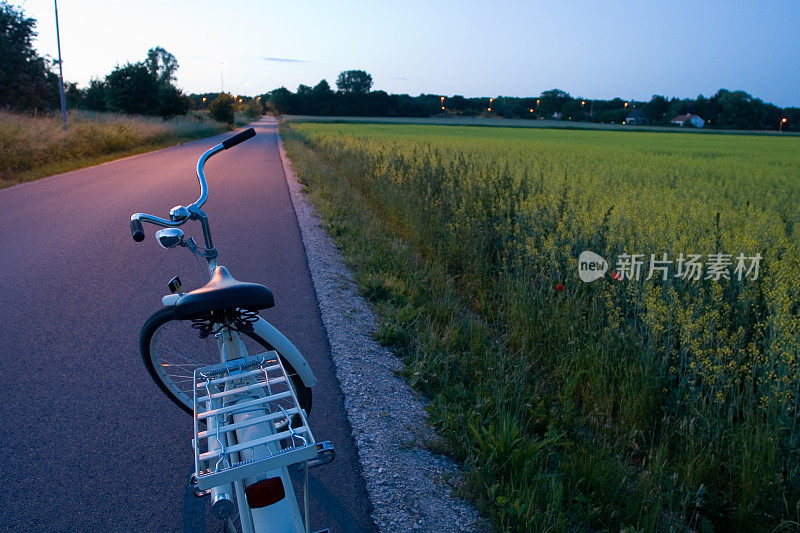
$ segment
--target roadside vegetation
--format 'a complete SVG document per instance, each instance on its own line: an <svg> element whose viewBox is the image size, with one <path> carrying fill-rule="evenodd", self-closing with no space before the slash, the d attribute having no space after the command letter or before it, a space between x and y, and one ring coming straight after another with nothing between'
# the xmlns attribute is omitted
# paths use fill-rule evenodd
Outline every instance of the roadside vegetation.
<svg viewBox="0 0 800 533"><path fill-rule="evenodd" d="M102 80L92 80L88 87L79 90L74 83L65 83L66 104L69 111L67 132L63 130L59 109L59 80L54 70L56 64L52 59L40 56L33 47L36 21L25 16L22 9L0 0L0 97L0 188L9 185L192 139L213 135L261 117L261 107L257 99L252 102L222 94L214 101L213 118L207 107L188 113L193 102L174 85L178 62L172 54L158 46L151 48L143 61L118 66Z"/></svg>
<svg viewBox="0 0 800 533"><path fill-rule="evenodd" d="M428 395L430 415L442 440L428 445L465 462L467 485L462 489L502 531L795 531L800 523L800 374L800 317L798 220L800 139L790 138L461 127L291 123L280 126L287 151L329 230L354 270L362 291L379 313L378 339L405 359L407 381ZM577 258L584 249L596 252L611 262L621 253L662 254L762 254L758 278L685 279L676 277L615 281L608 276L591 284L579 281Z"/></svg>
<svg viewBox="0 0 800 533"><path fill-rule="evenodd" d="M25 181L167 146L179 142L213 135L230 129L227 124L192 115L164 121L160 118L103 113L83 112L69 112L69 130L63 131L60 116L47 115L35 117L23 114L0 111L0 188Z"/></svg>

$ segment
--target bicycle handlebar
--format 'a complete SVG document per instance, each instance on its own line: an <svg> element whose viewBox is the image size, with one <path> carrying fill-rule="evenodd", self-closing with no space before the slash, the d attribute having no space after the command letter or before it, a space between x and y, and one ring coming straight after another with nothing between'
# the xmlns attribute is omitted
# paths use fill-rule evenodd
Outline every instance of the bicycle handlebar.
<svg viewBox="0 0 800 533"><path fill-rule="evenodd" d="M131 230L132 236L134 241L139 242L143 241L145 236L142 224L139 219L131 219Z"/></svg>
<svg viewBox="0 0 800 533"><path fill-rule="evenodd" d="M251 138L256 135L254 128L250 128L232 137L227 139L221 143L224 149L228 149L234 146Z"/></svg>
<svg viewBox="0 0 800 533"><path fill-rule="evenodd" d="M143 241L145 236L142 224L142 220L163 227L176 227L181 225L191 218L204 205L208 197L208 187L203 168L207 160L221 151L231 148L257 135L252 127L225 140L209 149L201 155L197 162L196 173L201 189L200 196L196 201L185 208L189 216L177 217L172 214L169 220L144 213L136 213L131 216L131 233L134 241L139 242Z"/></svg>

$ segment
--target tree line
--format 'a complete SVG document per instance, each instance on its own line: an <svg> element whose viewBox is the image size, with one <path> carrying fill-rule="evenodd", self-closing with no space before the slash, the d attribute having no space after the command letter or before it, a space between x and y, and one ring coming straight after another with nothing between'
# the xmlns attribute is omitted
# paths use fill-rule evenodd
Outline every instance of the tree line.
<svg viewBox="0 0 800 533"><path fill-rule="evenodd" d="M295 93L283 87L261 96L274 113L305 115L417 117L446 116L489 116L524 119L555 119L568 121L624 124L633 116L638 124L667 125L677 116L693 113L702 117L708 127L753 130L778 130L784 117L783 131L800 131L800 107L782 108L754 97L746 92L721 89L711 97L700 95L694 99L669 98L656 94L648 101L626 100L615 98L610 100L575 97L560 89L547 90L534 97L488 97L470 98L459 95L422 94L415 97L404 94L389 94L383 91L370 91L372 79L365 71L347 71L340 74L335 92L324 79L313 87L301 84ZM354 77L362 81L354 87L347 81Z"/></svg>
<svg viewBox="0 0 800 533"><path fill-rule="evenodd" d="M174 56L161 47L150 48L144 61L119 65L103 79L92 80L87 88L79 89L75 83L65 83L65 94L68 107L99 111L110 111L131 114L157 115L166 118L187 113L191 105L190 100L174 84L178 63ZM57 61L39 56L31 44L36 35L34 19L25 17L22 11L4 1L0 1L0 108L17 110L52 109L58 105L59 99L58 77L53 71Z"/></svg>

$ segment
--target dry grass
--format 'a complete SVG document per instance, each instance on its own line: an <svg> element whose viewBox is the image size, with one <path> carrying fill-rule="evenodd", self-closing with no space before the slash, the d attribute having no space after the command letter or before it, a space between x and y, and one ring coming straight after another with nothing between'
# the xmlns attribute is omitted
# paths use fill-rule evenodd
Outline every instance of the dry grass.
<svg viewBox="0 0 800 533"><path fill-rule="evenodd" d="M6 186L89 165L166 146L181 141L213 135L228 129L226 125L195 115L165 121L159 118L120 115L107 113L71 112L68 119L69 127L67 132L62 130L59 116L41 116L37 117L0 111L0 187Z"/></svg>

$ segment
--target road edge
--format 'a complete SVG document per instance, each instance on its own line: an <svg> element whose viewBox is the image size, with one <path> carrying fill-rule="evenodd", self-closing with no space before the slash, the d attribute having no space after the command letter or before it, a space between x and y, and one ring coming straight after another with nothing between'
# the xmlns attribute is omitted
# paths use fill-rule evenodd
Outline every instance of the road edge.
<svg viewBox="0 0 800 533"><path fill-rule="evenodd" d="M276 122L276 135L281 162L300 229L324 327L327 333L334 365L344 398L344 404L358 451L367 490L374 509L373 520L380 531L488 531L490 527L471 504L452 495L452 483L460 477L459 468L451 459L430 453L422 444L436 438L424 409L426 400L395 374L404 367L401 360L374 340L375 316L358 291L352 275L343 262L341 253L323 227L317 211L301 191L302 187L285 152Z"/></svg>

